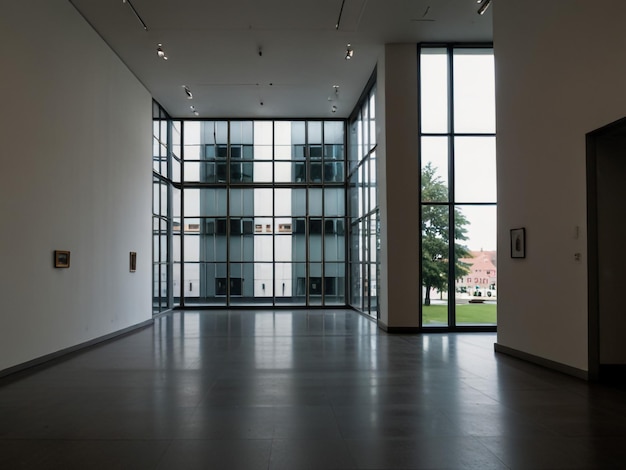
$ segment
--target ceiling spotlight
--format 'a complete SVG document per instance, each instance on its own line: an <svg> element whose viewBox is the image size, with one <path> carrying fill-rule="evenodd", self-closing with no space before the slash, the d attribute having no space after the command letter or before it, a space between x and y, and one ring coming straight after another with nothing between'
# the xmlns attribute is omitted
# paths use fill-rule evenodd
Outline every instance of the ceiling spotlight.
<svg viewBox="0 0 626 470"><path fill-rule="evenodd" d="M159 43L157 46L157 53L158 57L164 59L162 60L167 60L168 58L165 53L163 49L162 44Z"/></svg>
<svg viewBox="0 0 626 470"><path fill-rule="evenodd" d="M332 113L336 113L337 109L337 106L335 105L334 104L331 108Z"/></svg>
<svg viewBox="0 0 626 470"><path fill-rule="evenodd" d="M192 99L193 97L193 96L188 86L184 85L183 84L183 88L185 93L187 97L187 99Z"/></svg>
<svg viewBox="0 0 626 470"><path fill-rule="evenodd" d="M479 15L483 15L489 7L491 5L491 1L493 0L483 0L480 2L477 3L481 3L481 4L477 12Z"/></svg>
<svg viewBox="0 0 626 470"><path fill-rule="evenodd" d="M352 50L351 44L347 44L346 49L346 53L345 58L346 60L350 60L353 57L354 53L353 48Z"/></svg>

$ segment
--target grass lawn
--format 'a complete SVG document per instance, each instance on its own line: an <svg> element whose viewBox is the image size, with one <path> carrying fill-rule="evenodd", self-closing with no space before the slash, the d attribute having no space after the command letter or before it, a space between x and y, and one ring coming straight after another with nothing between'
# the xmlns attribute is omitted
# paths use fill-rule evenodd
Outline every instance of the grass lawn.
<svg viewBox="0 0 626 470"><path fill-rule="evenodd" d="M496 324L496 318L497 304L464 304L456 305L456 320L457 324ZM447 305L431 305L429 306L423 306L423 325L447 325Z"/></svg>

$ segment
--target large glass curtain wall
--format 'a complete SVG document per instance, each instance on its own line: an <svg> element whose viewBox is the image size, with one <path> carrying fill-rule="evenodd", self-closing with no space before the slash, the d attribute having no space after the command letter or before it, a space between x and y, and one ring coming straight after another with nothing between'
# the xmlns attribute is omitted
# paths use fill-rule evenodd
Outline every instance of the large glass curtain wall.
<svg viewBox="0 0 626 470"><path fill-rule="evenodd" d="M172 308L173 304L172 278L173 278L171 253L173 228L176 224L173 215L172 206L172 198L180 197L180 190L174 187L173 180L180 181L181 162L180 157L180 124L174 126L165 112L157 103L153 101L153 240L153 313L158 313Z"/></svg>
<svg viewBox="0 0 626 470"><path fill-rule="evenodd" d="M185 306L278 305L346 305L346 288L345 125L343 121L198 121L182 121L183 162L182 235L175 243L174 282L181 287L177 292Z"/></svg>
<svg viewBox="0 0 626 470"><path fill-rule="evenodd" d="M377 145L375 119L377 114L375 104L376 90L374 85L370 85L349 124L350 131L349 172L349 182L350 246L349 258L350 280L350 305L355 308L374 317L378 318L379 255L380 223L377 196L376 171L376 149Z"/></svg>
<svg viewBox="0 0 626 470"><path fill-rule="evenodd" d="M420 87L421 234L421 288L422 301L421 318L423 327L446 327L486 325L495 325L497 300L496 203L495 102L494 57L492 47L423 47L419 51Z"/></svg>

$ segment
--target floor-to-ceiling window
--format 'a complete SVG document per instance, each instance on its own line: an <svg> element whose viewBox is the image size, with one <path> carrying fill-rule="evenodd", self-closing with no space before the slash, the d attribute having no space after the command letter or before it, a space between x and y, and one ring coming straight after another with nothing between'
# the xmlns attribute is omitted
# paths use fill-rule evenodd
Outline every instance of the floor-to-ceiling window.
<svg viewBox="0 0 626 470"><path fill-rule="evenodd" d="M172 181L179 181L181 165L180 160L180 126L173 125L163 108L154 101L153 106L153 240L153 313L158 313L174 307L173 300L172 265L172 240L173 228L176 224L172 210L172 198L180 198L180 190L175 188Z"/></svg>
<svg viewBox="0 0 626 470"><path fill-rule="evenodd" d="M423 327L485 326L496 325L497 288L496 215L495 94L494 58L492 47L421 46L419 50L420 110L421 213L421 319Z"/></svg>
<svg viewBox="0 0 626 470"><path fill-rule="evenodd" d="M375 120L376 116L376 108L375 104L376 88L371 82L349 122L350 133L349 137L350 147L348 163L349 167L348 192L350 223L350 245L349 256L350 278L350 305L359 310L377 318L378 306L380 222L377 197L376 170L376 150L377 144Z"/></svg>
<svg viewBox="0 0 626 470"><path fill-rule="evenodd" d="M270 120L187 120L182 122L183 175L181 240L174 249L180 256L180 272L175 273L183 306L279 305L346 305L346 248L345 123L341 120L274 121Z"/></svg>

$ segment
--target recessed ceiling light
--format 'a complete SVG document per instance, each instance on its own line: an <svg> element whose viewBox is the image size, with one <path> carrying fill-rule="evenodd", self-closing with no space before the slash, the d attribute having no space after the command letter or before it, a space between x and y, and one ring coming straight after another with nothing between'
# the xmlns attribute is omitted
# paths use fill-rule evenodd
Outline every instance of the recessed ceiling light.
<svg viewBox="0 0 626 470"><path fill-rule="evenodd" d="M157 46L157 53L158 57L164 60L167 60L168 58L165 53L164 51L161 43L160 42Z"/></svg>
<svg viewBox="0 0 626 470"><path fill-rule="evenodd" d="M477 3L481 3L481 4L477 12L479 15L483 15L489 7L491 4L491 0L481 0L481 1Z"/></svg>
<svg viewBox="0 0 626 470"><path fill-rule="evenodd" d="M351 44L347 44L346 49L346 53L345 58L346 60L350 60L353 56L354 55L354 51L351 46Z"/></svg>
<svg viewBox="0 0 626 470"><path fill-rule="evenodd" d="M188 86L187 85L183 85L183 88L185 93L187 97L187 99L192 99L193 97L193 96Z"/></svg>

